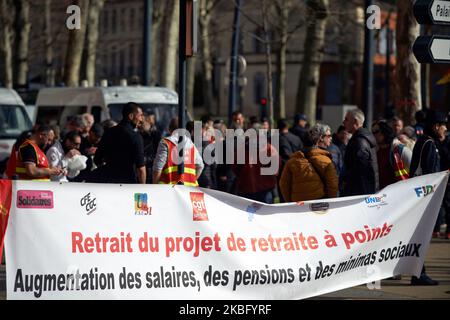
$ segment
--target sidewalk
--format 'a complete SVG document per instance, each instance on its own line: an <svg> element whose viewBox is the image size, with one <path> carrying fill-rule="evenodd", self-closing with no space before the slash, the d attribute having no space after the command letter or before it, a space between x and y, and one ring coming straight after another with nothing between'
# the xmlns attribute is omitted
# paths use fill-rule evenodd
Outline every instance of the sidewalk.
<svg viewBox="0 0 450 320"><path fill-rule="evenodd" d="M437 286L410 286L410 277L403 276L402 280L385 280L381 281L381 289L377 290L370 290L364 285L331 293L317 297L312 298L312 300L375 300L434 299L450 299L450 240L434 239L431 244L427 255L426 266L428 275L441 283ZM6 284L5 265L0 265L0 300L6 299Z"/></svg>

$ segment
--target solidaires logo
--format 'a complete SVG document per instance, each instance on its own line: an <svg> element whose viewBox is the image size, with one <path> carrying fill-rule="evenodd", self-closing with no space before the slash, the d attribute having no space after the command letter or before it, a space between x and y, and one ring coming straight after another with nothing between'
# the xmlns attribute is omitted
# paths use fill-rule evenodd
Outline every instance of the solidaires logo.
<svg viewBox="0 0 450 320"><path fill-rule="evenodd" d="M54 205L53 198L53 192L45 190L18 190L17 193L17 208L26 209L53 209Z"/></svg>

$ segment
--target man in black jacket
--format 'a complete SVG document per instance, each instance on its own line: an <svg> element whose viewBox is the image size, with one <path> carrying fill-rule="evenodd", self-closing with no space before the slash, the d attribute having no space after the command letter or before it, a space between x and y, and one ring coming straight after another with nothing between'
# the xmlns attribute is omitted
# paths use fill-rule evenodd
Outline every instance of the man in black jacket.
<svg viewBox="0 0 450 320"><path fill-rule="evenodd" d="M343 196L349 196L371 194L377 192L379 187L377 158L376 153L376 142L375 138L370 131L363 127L365 119L364 113L359 109L354 109L347 112L343 124L347 132L351 133L352 137L347 145L344 159Z"/></svg>
<svg viewBox="0 0 450 320"><path fill-rule="evenodd" d="M292 154L303 149L303 144L301 139L293 133L289 132L287 122L283 119L279 119L277 125L280 133L279 142L279 151L282 162L282 168L289 159Z"/></svg>
<svg viewBox="0 0 450 320"><path fill-rule="evenodd" d="M431 110L427 112L425 125L423 135L419 136L414 148L412 158L410 169L410 177L412 177L439 172L441 168L440 158L437 144L442 137L444 137L447 130L446 125L447 119L442 113ZM420 277L413 276L411 280L411 285L438 285L438 282L428 277L425 271L425 267L424 265Z"/></svg>

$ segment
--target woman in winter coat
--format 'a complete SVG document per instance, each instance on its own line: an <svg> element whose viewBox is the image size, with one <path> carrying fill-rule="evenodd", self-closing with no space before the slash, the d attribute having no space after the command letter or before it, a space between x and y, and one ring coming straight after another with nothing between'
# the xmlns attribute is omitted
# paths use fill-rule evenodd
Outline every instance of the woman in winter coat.
<svg viewBox="0 0 450 320"><path fill-rule="evenodd" d="M286 202L294 202L336 197L338 192L338 176L330 153L325 150L331 143L332 138L330 126L322 124L317 124L310 130L310 134L313 145L305 154L300 151L293 154L286 164L280 180L280 189Z"/></svg>

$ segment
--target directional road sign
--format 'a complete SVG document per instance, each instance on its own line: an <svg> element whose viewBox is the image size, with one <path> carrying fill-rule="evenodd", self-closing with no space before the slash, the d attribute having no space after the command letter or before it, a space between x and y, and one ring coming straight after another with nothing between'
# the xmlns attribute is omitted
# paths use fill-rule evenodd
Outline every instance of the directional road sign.
<svg viewBox="0 0 450 320"><path fill-rule="evenodd" d="M421 63L450 63L450 36L422 36L418 37L413 46L413 52L417 59Z"/></svg>
<svg viewBox="0 0 450 320"><path fill-rule="evenodd" d="M450 0L417 0L414 5L413 9L415 17L419 24L440 25L450 25Z"/></svg>

